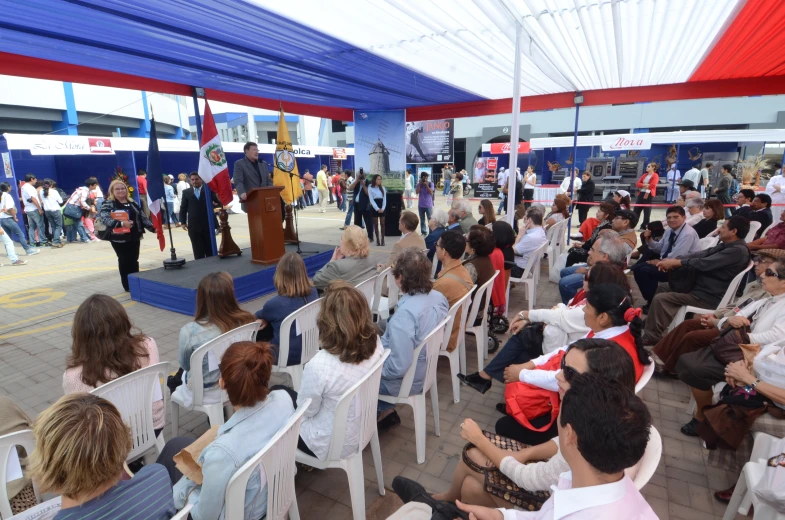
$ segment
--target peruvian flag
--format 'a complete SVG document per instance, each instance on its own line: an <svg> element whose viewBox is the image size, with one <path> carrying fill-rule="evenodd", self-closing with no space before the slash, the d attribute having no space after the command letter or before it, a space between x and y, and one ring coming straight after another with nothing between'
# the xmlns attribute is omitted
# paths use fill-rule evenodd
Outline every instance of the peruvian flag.
<svg viewBox="0 0 785 520"><path fill-rule="evenodd" d="M165 196L163 176L159 149L157 139L155 120L151 118L151 125L147 161L147 194L148 206L150 210L150 219L156 230L156 235L158 239L160 250L163 251L166 243L162 227L163 223L163 214L166 213L165 206Z"/></svg>
<svg viewBox="0 0 785 520"><path fill-rule="evenodd" d="M233 200L231 182L229 174L227 161L221 146L221 143L209 105L205 99L205 107L198 172L201 178L218 197L222 205L229 205Z"/></svg>

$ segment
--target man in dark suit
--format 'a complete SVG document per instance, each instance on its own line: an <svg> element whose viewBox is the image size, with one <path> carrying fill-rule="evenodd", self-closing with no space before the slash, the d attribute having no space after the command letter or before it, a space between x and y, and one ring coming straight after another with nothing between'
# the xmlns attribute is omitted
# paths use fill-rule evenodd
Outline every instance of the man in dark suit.
<svg viewBox="0 0 785 520"><path fill-rule="evenodd" d="M754 198L750 206L752 210L751 214L749 216L749 221L756 221L761 223L761 226L755 235L755 239L759 239L762 234L773 222L773 216L770 208L772 201L771 197L765 193L759 193Z"/></svg>
<svg viewBox="0 0 785 520"><path fill-rule="evenodd" d="M205 192L202 179L197 172L191 172L190 177L191 188L184 190L181 196L180 219L183 229L187 231L191 242L195 260L212 256L212 243L210 234ZM214 191L210 191L213 207L221 207L220 201Z"/></svg>
<svg viewBox="0 0 785 520"><path fill-rule="evenodd" d="M742 216L746 218L750 219L753 209L752 211L751 205L755 197L755 192L751 189L742 189L738 194L737 199L737 203L739 207L733 215Z"/></svg>
<svg viewBox="0 0 785 520"><path fill-rule="evenodd" d="M242 209L245 211L245 202L247 198L247 192L254 188L273 186L272 176L269 172L267 163L263 160L260 161L258 157L258 147L256 143L252 142L247 142L244 146L245 157L239 160L234 163L232 180L241 202Z"/></svg>

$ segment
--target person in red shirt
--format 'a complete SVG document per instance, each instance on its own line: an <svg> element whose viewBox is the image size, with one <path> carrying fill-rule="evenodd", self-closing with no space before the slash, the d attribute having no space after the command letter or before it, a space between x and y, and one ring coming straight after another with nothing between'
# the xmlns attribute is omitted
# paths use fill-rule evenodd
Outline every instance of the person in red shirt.
<svg viewBox="0 0 785 520"><path fill-rule="evenodd" d="M147 199L147 183L146 179L147 173L145 170L139 170L137 174L137 181L142 211L149 220L150 216L150 211Z"/></svg>
<svg viewBox="0 0 785 520"><path fill-rule="evenodd" d="M645 172L641 178L637 181L636 185L639 191L634 210L640 222L641 211L644 211L644 218L641 224L640 230L644 232L650 220L651 206L642 207L640 204L652 204L653 200L656 195L656 187L659 181L659 164L655 163L649 163Z"/></svg>

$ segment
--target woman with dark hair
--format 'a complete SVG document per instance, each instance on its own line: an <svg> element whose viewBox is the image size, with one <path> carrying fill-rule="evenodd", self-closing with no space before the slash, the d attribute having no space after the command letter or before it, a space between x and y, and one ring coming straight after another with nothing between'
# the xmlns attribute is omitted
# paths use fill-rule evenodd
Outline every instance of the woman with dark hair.
<svg viewBox="0 0 785 520"><path fill-rule="evenodd" d="M569 213L570 199L565 195L561 194L556 196L551 207L551 211L545 219L543 226L546 230L558 223L569 218Z"/></svg>
<svg viewBox="0 0 785 520"><path fill-rule="evenodd" d="M493 234L487 227L478 224L471 227L469 232L466 237L466 242L465 251L469 256L463 261L463 265L467 270L472 280L476 287L472 293L472 300L478 289L492 278L496 270L490 257L495 249L495 243ZM486 295L483 296L477 316L476 321L481 322L484 314L486 303ZM500 270L500 274L504 271Z"/></svg>
<svg viewBox="0 0 785 520"><path fill-rule="evenodd" d="M636 202L637 206L633 210L639 218L642 211L645 214L641 224L640 230L645 230L650 220L651 209L651 205L656 195L656 190L659 179L659 174L660 165L653 162L647 165L646 171L636 183L638 190L638 196ZM645 203L647 207L640 206Z"/></svg>
<svg viewBox="0 0 785 520"><path fill-rule="evenodd" d="M583 243L576 243L569 251L565 267L569 267L577 263L582 263L587 261L589 251L602 230L608 229L612 229L612 222L615 216L615 208L613 204L606 202L602 202L599 206L596 215L599 224L594 228L589 239Z"/></svg>
<svg viewBox="0 0 785 520"><path fill-rule="evenodd" d="M724 210L721 202L716 199L709 199L704 202L703 213L703 219L693 226L699 238L703 238L717 229L718 221L725 219Z"/></svg>
<svg viewBox="0 0 785 520"><path fill-rule="evenodd" d="M560 451L558 442L553 438L541 444L528 447L516 452L502 450L488 440L477 423L468 417L461 424L461 436L473 445L465 454L480 467L497 468L517 485L528 491L547 491L558 482L560 474L570 469ZM604 339L580 339L569 346L563 358L563 366L557 375L558 389L560 398L569 390L571 382L576 374L593 373L610 380L614 380L632 391L635 387L635 370L631 359L617 343ZM448 491L432 496L436 500L459 501L473 505L486 505L490 507L509 507L509 502L484 491L485 472L477 472L460 459Z"/></svg>
<svg viewBox="0 0 785 520"><path fill-rule="evenodd" d="M586 204L577 204L578 212L578 219L581 224L587 219L589 209L594 201L595 184L592 179L592 175L590 171L583 171L582 178L583 181L581 187L577 189L578 195L578 202L583 202Z"/></svg>
<svg viewBox="0 0 785 520"><path fill-rule="evenodd" d="M203 479L200 485L183 476L175 485L173 493L176 509L181 509L187 504L194 505L189 514L195 520L224 518L226 489L233 475L268 443L288 421L294 411L291 399L285 391L271 391L268 386L273 364L271 350L266 343L238 342L231 345L221 357L219 386L225 390L234 409L234 413L218 430L216 439L202 450L196 463L201 467ZM246 487L244 505L244 518L255 519L262 518L267 511L268 489L267 482L261 483L261 471L252 471ZM184 447L183 438L176 438L169 442Z"/></svg>
<svg viewBox="0 0 785 520"><path fill-rule="evenodd" d="M632 204L631 199L630 193L625 190L618 190L613 193L613 201L617 203L621 209L629 210Z"/></svg>
<svg viewBox="0 0 785 520"><path fill-rule="evenodd" d="M481 225L486 226L491 229L494 222L496 222L496 216L493 205L488 199L483 199L480 203L478 210L479 214L483 216L478 220L478 224Z"/></svg>
<svg viewBox="0 0 785 520"><path fill-rule="evenodd" d="M124 307L114 298L101 294L94 294L85 299L76 311L71 332L72 340L71 354L66 361L66 368L63 378L63 389L65 394L80 392L88 392L104 384L143 368L159 362L159 355L156 342L133 327ZM153 423L157 435L164 428L164 404L162 399L153 403Z"/></svg>
<svg viewBox="0 0 785 520"><path fill-rule="evenodd" d="M377 174L372 177L370 185L368 187L368 195L371 208L371 214L374 228L376 235L376 240L377 246L384 246L386 205L387 199L387 192L382 183L383 180L381 175ZM381 231L379 225L379 224L381 224Z"/></svg>
<svg viewBox="0 0 785 520"><path fill-rule="evenodd" d="M513 246L515 242L515 234L511 225L505 221L497 221L493 222L492 230L495 242L496 249L500 251L503 256L504 262L504 287L509 281L510 274L514 261L514 253Z"/></svg>
<svg viewBox="0 0 785 520"><path fill-rule="evenodd" d="M191 356L196 349L219 336L236 328L256 320L255 316L241 308L235 296L233 280L227 272L215 272L202 277L197 288L196 309L193 321L188 323L181 328L179 336L178 361L183 370L182 377L183 382L173 393L172 398L186 408L192 408L193 392L189 372L197 368L190 365ZM205 356L201 368L203 377L204 403L220 402L221 394L217 384L221 373L214 368L210 369L210 358Z"/></svg>

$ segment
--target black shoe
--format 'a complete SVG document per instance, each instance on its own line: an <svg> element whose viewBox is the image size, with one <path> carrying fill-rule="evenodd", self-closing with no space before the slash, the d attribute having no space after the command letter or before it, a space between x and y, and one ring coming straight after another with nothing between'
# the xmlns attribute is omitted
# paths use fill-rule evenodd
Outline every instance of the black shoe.
<svg viewBox="0 0 785 520"><path fill-rule="evenodd" d="M467 375L459 374L457 375L458 379L468 386L483 394L484 394L491 388L492 384L492 380L482 378L478 372L471 374Z"/></svg>
<svg viewBox="0 0 785 520"><path fill-rule="evenodd" d="M382 430L386 430L401 423L401 419L395 410L393 412L377 423L377 429Z"/></svg>
<svg viewBox="0 0 785 520"><path fill-rule="evenodd" d="M685 435L693 437L698 437L697 427L702 423L694 417L691 421L681 427L680 431Z"/></svg>
<svg viewBox="0 0 785 520"><path fill-rule="evenodd" d="M422 496L430 498L430 496L422 485L415 481L401 476L396 476L392 483L392 489L397 494L404 504L411 502L417 497Z"/></svg>
<svg viewBox="0 0 785 520"><path fill-rule="evenodd" d="M643 314L649 315L648 314L650 310L650 304L648 303L641 308Z"/></svg>
<svg viewBox="0 0 785 520"><path fill-rule="evenodd" d="M506 403L497 403L495 407L497 411L505 415L509 415L506 410Z"/></svg>

